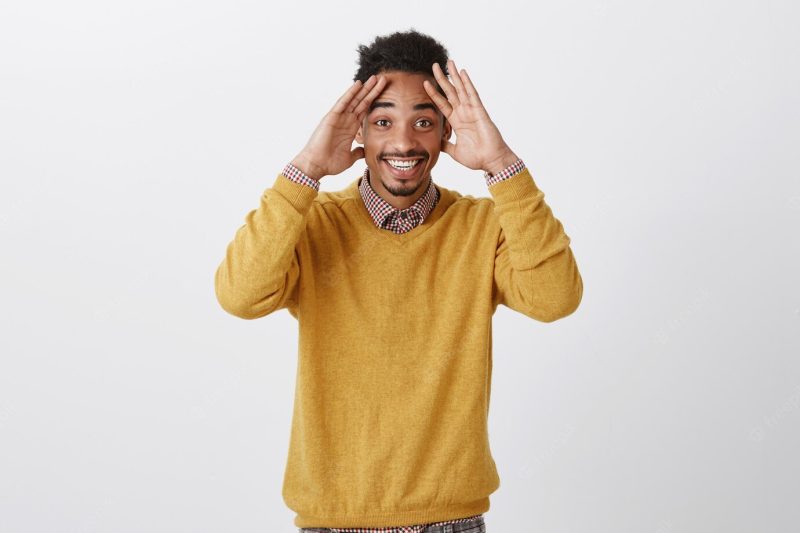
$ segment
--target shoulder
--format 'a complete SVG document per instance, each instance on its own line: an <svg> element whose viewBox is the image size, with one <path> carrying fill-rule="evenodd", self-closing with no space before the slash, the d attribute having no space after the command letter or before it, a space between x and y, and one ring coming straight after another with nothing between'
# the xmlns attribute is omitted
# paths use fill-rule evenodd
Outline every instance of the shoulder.
<svg viewBox="0 0 800 533"><path fill-rule="evenodd" d="M312 204L309 213L309 222L314 225L331 225L335 227L339 227L344 223L358 219L355 211L358 207L357 201L360 200L357 189L349 186L341 190L327 191L319 191Z"/></svg>
<svg viewBox="0 0 800 533"><path fill-rule="evenodd" d="M453 214L474 218L489 217L494 214L494 201L491 197L477 196L463 194L456 190L438 186L443 198L446 198L450 205L448 211L452 210Z"/></svg>

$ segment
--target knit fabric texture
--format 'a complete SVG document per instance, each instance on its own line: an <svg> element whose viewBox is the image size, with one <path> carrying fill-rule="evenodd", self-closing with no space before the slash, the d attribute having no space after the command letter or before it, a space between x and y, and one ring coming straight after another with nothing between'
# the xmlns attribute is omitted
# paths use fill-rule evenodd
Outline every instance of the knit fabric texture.
<svg viewBox="0 0 800 533"><path fill-rule="evenodd" d="M488 422L492 367L492 316L500 304L536 320L549 323L573 313L582 299L583 283L567 236L527 168L488 187L491 198L473 197L438 185L440 198L424 222L401 235L376 227L358 191L359 178L340 191L322 192L279 174L237 231L215 276L216 297L224 310L238 317L252 320L285 308L298 322L299 337L293 418L282 495L287 506L297 513L294 523L299 527L381 527L435 522L477 515L489 510L489 495L499 487L499 476L489 447ZM289 356L267 349L268 356Z"/></svg>

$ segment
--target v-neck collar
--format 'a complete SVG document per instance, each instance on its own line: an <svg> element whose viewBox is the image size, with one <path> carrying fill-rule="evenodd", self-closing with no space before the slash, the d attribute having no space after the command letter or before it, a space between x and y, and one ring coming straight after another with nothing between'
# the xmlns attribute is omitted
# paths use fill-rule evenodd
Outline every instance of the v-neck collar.
<svg viewBox="0 0 800 533"><path fill-rule="evenodd" d="M420 224L406 232L398 234L390 230L378 227L375 223L360 193L359 186L364 177L363 175L351 182L347 189L348 194L358 205L357 211L362 219L369 227L368 232L380 239L400 244L409 242L427 231L442 215L455 200L454 196L450 190L434 184L439 193L439 198L431 211Z"/></svg>

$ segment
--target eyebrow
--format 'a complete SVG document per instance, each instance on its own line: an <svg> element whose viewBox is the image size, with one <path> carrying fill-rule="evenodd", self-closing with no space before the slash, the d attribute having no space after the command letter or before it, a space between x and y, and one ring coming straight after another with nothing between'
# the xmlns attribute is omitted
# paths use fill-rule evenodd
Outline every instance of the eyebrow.
<svg viewBox="0 0 800 533"><path fill-rule="evenodd" d="M369 108L369 113L371 113L374 109L379 108L394 108L395 104L391 102L385 101L373 101ZM426 109L430 109L434 111L438 111L437 107L433 103L427 102L425 103L415 104L413 108L416 111Z"/></svg>

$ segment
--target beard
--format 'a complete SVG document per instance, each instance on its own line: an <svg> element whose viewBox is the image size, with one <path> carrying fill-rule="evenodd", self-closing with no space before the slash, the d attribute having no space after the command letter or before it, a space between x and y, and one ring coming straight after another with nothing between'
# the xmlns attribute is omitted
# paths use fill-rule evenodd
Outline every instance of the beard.
<svg viewBox="0 0 800 533"><path fill-rule="evenodd" d="M384 189L394 196L398 197L413 196L423 185L427 185L428 181L427 179L423 179L415 183L410 181L401 183L397 185L388 184L379 176Z"/></svg>
<svg viewBox="0 0 800 533"><path fill-rule="evenodd" d="M412 196L419 191L419 189L428 185L430 178L430 174L426 172L429 169L422 168L422 177L417 180L397 180L391 174L387 174L385 178L381 172L369 172L371 181L372 176L376 176L383 188L393 196L398 197L405 197ZM418 165L427 165L429 158L425 157ZM380 159L378 167L382 172L381 165L382 161Z"/></svg>

